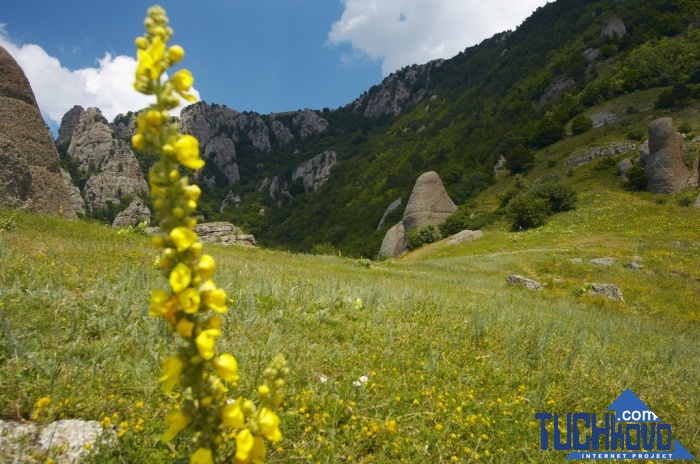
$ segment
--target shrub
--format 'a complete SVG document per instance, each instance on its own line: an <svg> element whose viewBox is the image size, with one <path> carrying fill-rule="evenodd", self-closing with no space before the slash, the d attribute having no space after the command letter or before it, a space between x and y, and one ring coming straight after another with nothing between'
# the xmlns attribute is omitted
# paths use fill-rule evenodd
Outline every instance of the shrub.
<svg viewBox="0 0 700 464"><path fill-rule="evenodd" d="M584 133L592 129L593 124L590 118L582 114L580 114L573 119L571 129L572 127L572 134L576 135Z"/></svg>
<svg viewBox="0 0 700 464"><path fill-rule="evenodd" d="M642 191L646 189L647 185L647 180L644 168L636 163L627 173L628 181L629 181L627 185L630 190L637 191Z"/></svg>
<svg viewBox="0 0 700 464"><path fill-rule="evenodd" d="M321 255L338 256L338 251L330 242L326 242L316 244L311 248L310 253L316 255Z"/></svg>
<svg viewBox="0 0 700 464"><path fill-rule="evenodd" d="M532 189L534 194L540 198L548 200L550 204L550 208L552 213L567 211L574 208L578 199L576 191L568 184L560 181L555 181L551 182L547 182L537 185Z"/></svg>
<svg viewBox="0 0 700 464"><path fill-rule="evenodd" d="M446 219L439 227L441 233L443 237L453 235L464 230L478 230L494 222L497 216L491 212L478 213L473 215L466 209L460 209L454 214Z"/></svg>
<svg viewBox="0 0 700 464"><path fill-rule="evenodd" d="M438 227L434 225L428 225L426 226L408 231L406 235L407 241L407 247L410 251L418 248L425 244L433 243L443 238Z"/></svg>
<svg viewBox="0 0 700 464"><path fill-rule="evenodd" d="M550 202L546 199L538 197L531 193L516 196L509 202L507 215L511 222L513 230L535 228L545 224L547 216L550 214L551 210Z"/></svg>

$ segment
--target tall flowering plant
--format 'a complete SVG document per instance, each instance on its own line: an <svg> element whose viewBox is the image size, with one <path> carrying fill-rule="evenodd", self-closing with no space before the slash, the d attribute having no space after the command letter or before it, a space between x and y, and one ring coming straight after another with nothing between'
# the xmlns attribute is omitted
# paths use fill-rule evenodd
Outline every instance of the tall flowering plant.
<svg viewBox="0 0 700 464"><path fill-rule="evenodd" d="M235 387L239 378L237 360L230 354L217 352L216 341L222 334L222 316L227 310L227 295L212 279L215 269L215 261L210 255L204 254L202 244L193 229L197 223L193 216L201 191L198 186L190 183L186 171L203 168L197 138L179 132L178 124L171 121L170 111L180 105L180 98L190 101L196 100L191 92L193 77L189 70L180 69L167 78L166 71L184 58L184 49L177 45L168 45L173 33L164 10L157 5L149 9L144 24L147 32L136 40L138 62L134 87L143 94L155 96L156 101L137 115L137 128L131 142L137 150L150 153L158 157L149 174L152 203L160 230L153 240L154 245L162 250L159 265L167 281L166 288L153 290L148 311L150 316L163 318L176 335L176 353L163 361L161 382L166 395L178 387L183 392L178 407L164 418L167 428L161 440L168 443L185 430L191 431L191 445L190 464L212 464L216 462L231 462L239 464L264 462L266 453L264 439L274 442L281 440L280 420L275 412L283 400L282 390L288 369L284 356L278 355L264 372L264 384L258 387L258 404L240 397L229 398L229 388Z"/></svg>

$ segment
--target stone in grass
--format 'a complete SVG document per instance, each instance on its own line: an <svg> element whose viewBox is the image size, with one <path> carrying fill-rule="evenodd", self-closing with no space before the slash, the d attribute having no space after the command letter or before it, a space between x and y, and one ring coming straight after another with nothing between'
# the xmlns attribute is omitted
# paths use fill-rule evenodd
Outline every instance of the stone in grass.
<svg viewBox="0 0 700 464"><path fill-rule="evenodd" d="M626 264L626 267L632 269L639 270L644 268L644 266L635 261Z"/></svg>
<svg viewBox="0 0 700 464"><path fill-rule="evenodd" d="M602 258L596 258L589 261L593 264L607 266L613 265L616 261L616 259L611 257L604 257Z"/></svg>
<svg viewBox="0 0 700 464"><path fill-rule="evenodd" d="M590 291L594 296L601 296L612 300L624 302L624 299L621 290L616 285L610 284L592 284Z"/></svg>
<svg viewBox="0 0 700 464"><path fill-rule="evenodd" d="M76 463L82 455L87 453L90 446L95 444L102 434L103 430L99 422L73 419L58 420L45 426L38 426L34 424L23 424L5 421L0 421L0 459L6 457L3 452L14 454L21 452L29 453L33 452L44 453L50 452L57 463Z"/></svg>
<svg viewBox="0 0 700 464"><path fill-rule="evenodd" d="M481 230L462 230L462 231L450 237L446 245L456 245L473 241L478 239L483 238L484 234Z"/></svg>
<svg viewBox="0 0 700 464"><path fill-rule="evenodd" d="M507 277L507 283L511 286L519 285L523 286L528 289L533 290L541 290L543 286L538 282L524 277L519 275L511 275Z"/></svg>

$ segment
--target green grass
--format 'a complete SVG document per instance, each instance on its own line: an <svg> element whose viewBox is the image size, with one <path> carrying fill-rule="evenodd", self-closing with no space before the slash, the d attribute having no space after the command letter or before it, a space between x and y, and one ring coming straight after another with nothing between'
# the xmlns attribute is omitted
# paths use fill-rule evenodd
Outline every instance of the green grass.
<svg viewBox="0 0 700 464"><path fill-rule="evenodd" d="M624 389L631 388L659 417L673 425L673 434L694 456L700 455L700 274L696 265L700 242L698 210L657 202L652 195L626 193L611 185L582 193L579 209L552 217L545 227L523 233L510 233L497 223L477 242L448 248L444 241L424 247L400 259L364 265L350 259L240 248L206 247L218 261L217 282L230 296L222 347L236 355L241 371L240 394L250 394L274 353L285 352L293 369L281 420L285 439L270 451L270 462L559 462L566 453L540 450L535 412L602 412ZM146 237L120 236L107 226L19 213L15 227L0 234L0 417L7 420L30 420L36 399L48 395L52 404L40 413L40 423L60 418L109 419L121 433L114 446L102 446L88 463L171 462L174 450L158 442L163 418L177 399L164 397L157 382L160 360L169 355L172 338L163 323L147 316L148 291L165 283L153 265L156 254ZM581 294L580 288L592 282L613 283L623 289L625 304ZM546 284L540 293L506 286L505 277L516 272ZM613 255L619 262L608 268L596 267L590 258ZM623 267L634 256L642 257L643 271ZM576 176L585 184L588 175L583 168ZM363 375L369 379L359 387L352 385ZM175 448L184 449L186 438L179 438Z"/></svg>

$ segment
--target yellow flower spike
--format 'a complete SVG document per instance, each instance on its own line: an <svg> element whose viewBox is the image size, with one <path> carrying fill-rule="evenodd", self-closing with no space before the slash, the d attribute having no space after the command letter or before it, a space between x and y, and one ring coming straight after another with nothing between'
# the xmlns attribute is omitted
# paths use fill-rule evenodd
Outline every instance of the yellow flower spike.
<svg viewBox="0 0 700 464"><path fill-rule="evenodd" d="M240 397L233 403L225 406L222 411L222 421L225 426L234 429L242 429L245 424L245 419L241 406L242 398Z"/></svg>
<svg viewBox="0 0 700 464"><path fill-rule="evenodd" d="M198 349L199 355L205 360L211 360L215 355L214 348L216 337L221 336L221 331L217 329L208 329L202 331L197 337L195 341Z"/></svg>
<svg viewBox="0 0 700 464"><path fill-rule="evenodd" d="M226 313L227 309L226 304L227 300L227 296L225 292L219 288L206 292L204 292L203 297L206 306L210 308L220 314Z"/></svg>
<svg viewBox="0 0 700 464"><path fill-rule="evenodd" d="M201 301L200 295L198 291L192 288L187 288L182 292L178 294L178 300L183 311L188 314L192 314L196 313L199 309Z"/></svg>
<svg viewBox="0 0 700 464"><path fill-rule="evenodd" d="M224 380L228 382L235 382L239 380L238 368L238 364L235 358L231 354L225 353L216 358L213 362L218 375Z"/></svg>
<svg viewBox="0 0 700 464"><path fill-rule="evenodd" d="M170 240L174 243L176 247L178 252L182 252L191 247L199 238L196 233L189 229L185 227L180 226L175 228L170 232L169 236Z"/></svg>
<svg viewBox="0 0 700 464"><path fill-rule="evenodd" d="M185 190L185 195L188 200L197 201L199 198L201 194L201 189L196 185L189 185Z"/></svg>
<svg viewBox="0 0 700 464"><path fill-rule="evenodd" d="M166 48L161 35L155 37L146 51L146 54L150 56L151 61L149 70L151 79L154 80L158 79L163 71L162 66L162 61Z"/></svg>
<svg viewBox="0 0 700 464"><path fill-rule="evenodd" d="M211 450L207 448L199 448L191 455L189 463L192 464L213 464L213 459Z"/></svg>
<svg viewBox="0 0 700 464"><path fill-rule="evenodd" d="M197 270L200 276L206 279L212 276L215 270L215 262L212 256L208 255L202 255L197 265Z"/></svg>
<svg viewBox="0 0 700 464"><path fill-rule="evenodd" d="M266 455L266 449L264 443L263 438L255 435L254 439L254 443L249 455L250 462L253 464L264 464Z"/></svg>
<svg viewBox="0 0 700 464"><path fill-rule="evenodd" d="M163 361L162 366L163 375L158 381L163 383L164 392L167 394L171 393L175 385L178 383L184 367L182 360L176 356L171 357L167 358Z"/></svg>
<svg viewBox="0 0 700 464"><path fill-rule="evenodd" d="M190 71L186 69L183 69L178 71L174 74L170 80L176 92L186 100L190 102L196 101L196 97L192 94L188 93L192 86L194 79Z"/></svg>
<svg viewBox="0 0 700 464"><path fill-rule="evenodd" d="M190 268L183 263L178 263L175 267L171 272L169 278L169 282L172 289L174 293L179 293L186 289L189 285L191 281L192 276L192 272Z"/></svg>
<svg viewBox="0 0 700 464"><path fill-rule="evenodd" d="M235 438L236 444L236 452L234 458L234 462L237 464L241 464L250 462L249 459L252 449L254 445L254 438L251 433L248 429L243 429L237 434Z"/></svg>
<svg viewBox="0 0 700 464"><path fill-rule="evenodd" d="M195 170L202 168L206 162L200 158L199 143L197 139L189 135L182 135L173 145L176 152L177 160L185 167Z"/></svg>
<svg viewBox="0 0 700 464"><path fill-rule="evenodd" d="M259 413L258 420L261 432L270 442L277 442L281 440L282 436L279 427L280 419L274 412L264 406Z"/></svg>
<svg viewBox="0 0 700 464"><path fill-rule="evenodd" d="M258 394L259 394L261 398L265 399L270 393L270 388L266 385L262 385L258 387Z"/></svg>
<svg viewBox="0 0 700 464"><path fill-rule="evenodd" d="M172 306L171 295L164 291L160 289L152 290L150 305L149 303L148 315L152 317L156 317L164 315L168 311L170 304Z"/></svg>
<svg viewBox="0 0 700 464"><path fill-rule="evenodd" d="M192 337L192 333L195 326L195 324L187 319L183 318L176 324L176 329L177 333L183 337L183 338L188 339Z"/></svg>
<svg viewBox="0 0 700 464"><path fill-rule="evenodd" d="M185 413L180 410L176 410L168 414L165 419L165 422L168 428L161 437L161 441L167 443L177 436L181 431L187 427L191 420Z"/></svg>

